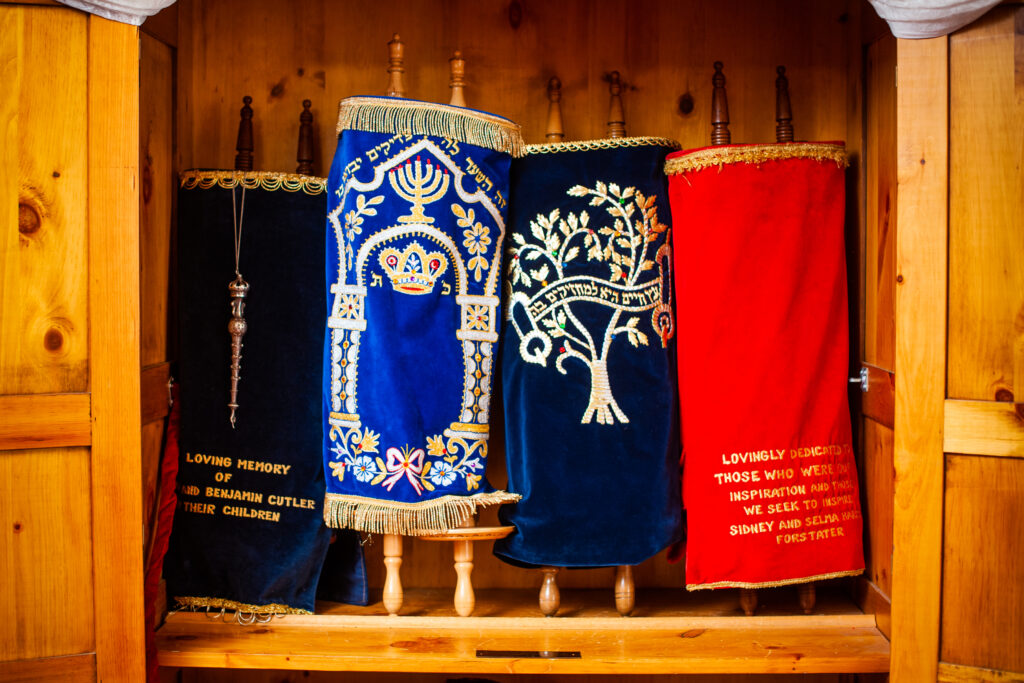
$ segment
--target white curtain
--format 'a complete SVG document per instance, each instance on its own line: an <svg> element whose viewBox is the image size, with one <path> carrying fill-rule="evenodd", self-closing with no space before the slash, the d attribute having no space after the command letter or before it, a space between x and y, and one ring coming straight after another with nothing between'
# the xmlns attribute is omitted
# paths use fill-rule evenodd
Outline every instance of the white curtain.
<svg viewBox="0 0 1024 683"><path fill-rule="evenodd" d="M999 0L868 0L879 16L887 22L893 34L898 38L918 39L936 37L949 34L975 20L999 2Z"/></svg>
<svg viewBox="0 0 1024 683"><path fill-rule="evenodd" d="M57 0L64 4L108 19L137 26L142 24L148 17L173 4L175 0Z"/></svg>

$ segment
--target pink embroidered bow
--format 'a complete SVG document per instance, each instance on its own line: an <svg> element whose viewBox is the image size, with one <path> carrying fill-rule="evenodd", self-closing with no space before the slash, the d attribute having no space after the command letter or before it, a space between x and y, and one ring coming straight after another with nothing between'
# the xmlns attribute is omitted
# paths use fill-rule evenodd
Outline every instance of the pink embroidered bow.
<svg viewBox="0 0 1024 683"><path fill-rule="evenodd" d="M386 469L389 475L382 483L389 492L403 476L408 478L418 495L422 494L423 488L418 476L423 472L425 453L422 448L404 452L395 447L387 448L386 454L387 458Z"/></svg>

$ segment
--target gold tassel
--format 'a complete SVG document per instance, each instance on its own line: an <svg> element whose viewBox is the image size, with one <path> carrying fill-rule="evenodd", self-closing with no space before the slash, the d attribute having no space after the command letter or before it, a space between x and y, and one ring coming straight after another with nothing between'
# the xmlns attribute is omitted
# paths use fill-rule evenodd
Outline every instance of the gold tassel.
<svg viewBox="0 0 1024 683"><path fill-rule="evenodd" d="M667 160L665 164L665 175L672 175L701 170L705 168L735 163L744 163L759 164L770 161L778 161L788 159L811 159L815 161L832 161L844 169L848 164L848 158L843 145L824 143L783 143L779 144L747 145L729 145L705 148Z"/></svg>
<svg viewBox="0 0 1024 683"><path fill-rule="evenodd" d="M362 97L346 98L340 102L337 129L339 136L345 129L390 134L427 135L445 138L509 154L515 157L521 156L523 145L520 126L505 118L454 106L408 100Z"/></svg>
<svg viewBox="0 0 1024 683"><path fill-rule="evenodd" d="M196 189L209 189L216 186L226 189L232 189L240 186L246 189L260 189L268 191L283 190L289 192L301 191L309 195L318 195L326 192L327 178L290 173L271 172L219 171L193 170L180 172L180 187L187 190Z"/></svg>
<svg viewBox="0 0 1024 683"><path fill-rule="evenodd" d="M856 576L863 573L865 569L858 569L822 574L806 577L764 582L751 582L723 581L704 584L686 584L687 591L692 591L708 589L731 588L740 588L751 589L775 587L818 581L850 576Z"/></svg>
<svg viewBox="0 0 1024 683"><path fill-rule="evenodd" d="M262 614L313 614L307 610L295 608L280 604L257 605L247 604L225 599L200 597L176 597L174 597L180 608L203 608L226 609L247 613Z"/></svg>
<svg viewBox="0 0 1024 683"><path fill-rule="evenodd" d="M329 528L349 528L370 533L383 534L397 534L411 536L431 535L457 528L480 507L518 501L522 496L502 491L465 496L448 495L419 503L404 503L332 493L326 493L324 508L324 520Z"/></svg>

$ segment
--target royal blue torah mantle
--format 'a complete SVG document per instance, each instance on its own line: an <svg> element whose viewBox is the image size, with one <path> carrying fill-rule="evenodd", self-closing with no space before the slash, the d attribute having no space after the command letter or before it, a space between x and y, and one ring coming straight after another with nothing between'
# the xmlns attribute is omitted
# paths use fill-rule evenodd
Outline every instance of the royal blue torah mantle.
<svg viewBox="0 0 1024 683"><path fill-rule="evenodd" d="M516 532L495 544L494 553L513 564L588 567L639 563L680 538L679 446L675 385L675 324L672 300L669 202L662 161L678 144L665 139L627 138L526 146L525 156L512 163L510 233L506 270L507 302L502 337L501 381L503 386L509 492L522 495L520 502L500 508L501 522L516 525Z"/></svg>
<svg viewBox="0 0 1024 683"><path fill-rule="evenodd" d="M343 100L339 108L338 145L329 178L326 269L330 311L326 327L323 388L324 461L327 483L325 518L329 526L381 533L424 535L458 527L480 506L516 500L516 496L492 489L485 476L488 450L490 402L500 316L500 281L510 160L522 144L518 125L500 117L463 108L391 98L360 97Z"/></svg>
<svg viewBox="0 0 1024 683"><path fill-rule="evenodd" d="M313 612L315 598L363 604L368 600L362 551L356 532L338 532L334 543L322 518L323 474L320 458L322 432L320 424L321 324L327 308L322 286L323 218L326 208L326 179L292 174L190 171L183 173L178 197L179 369L181 411L178 498L171 541L164 567L170 597L186 608L224 608L257 613ZM235 279L235 224L239 225L239 271L250 286L242 314L248 328L242 339L235 425L230 423L232 340L227 327L233 313L227 284Z"/></svg>

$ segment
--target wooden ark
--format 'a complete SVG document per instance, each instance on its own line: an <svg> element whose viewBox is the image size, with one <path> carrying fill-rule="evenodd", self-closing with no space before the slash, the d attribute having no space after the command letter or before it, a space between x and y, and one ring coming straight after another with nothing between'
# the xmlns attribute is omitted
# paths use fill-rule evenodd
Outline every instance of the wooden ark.
<svg viewBox="0 0 1024 683"><path fill-rule="evenodd" d="M638 680L734 681L742 674L811 674L800 680L1024 681L1024 106L1024 5L1007 1L950 37L897 41L863 0L599 0L412 0L392 3L248 0L182 0L136 29L47 1L0 4L0 401L0 680L144 680L143 562L149 549L173 339L174 208L178 170L233 167L241 96L252 95L255 170L294 171L301 111L315 115L299 156L322 176L334 151L334 112L341 97L389 90L386 42L398 31L405 46L401 75L406 97L449 102L449 60L457 49L465 63L455 90L471 105L521 122L526 142L542 142L549 128L549 80L560 80L560 123L567 140L606 137L610 73L617 71L627 134L672 137L686 148L707 145L711 129L712 63L722 60L727 77L732 141L774 141L777 65L786 65L795 139L846 140L851 155L847 207L853 357L850 375L865 380L855 407L868 570L861 579L820 586L813 614L802 614L795 589L760 590L757 615L744 617L737 590L686 595L681 568L660 556L637 567L634 616L619 617L612 592L615 569L559 572L559 616L545 620L536 602L542 574L502 564L479 542L473 559L474 617L456 616L451 545L406 538L402 569L405 597L401 616L389 617L380 601L385 566L380 538L367 549L376 602L366 609L324 603L316 616L291 616L248 627L194 613L157 614L161 677L168 681L442 680L463 675L505 680L607 680L630 673ZM477 657L477 650L580 652L580 658ZM503 484L500 439L495 439L494 484ZM493 509L478 524L497 524Z"/></svg>

